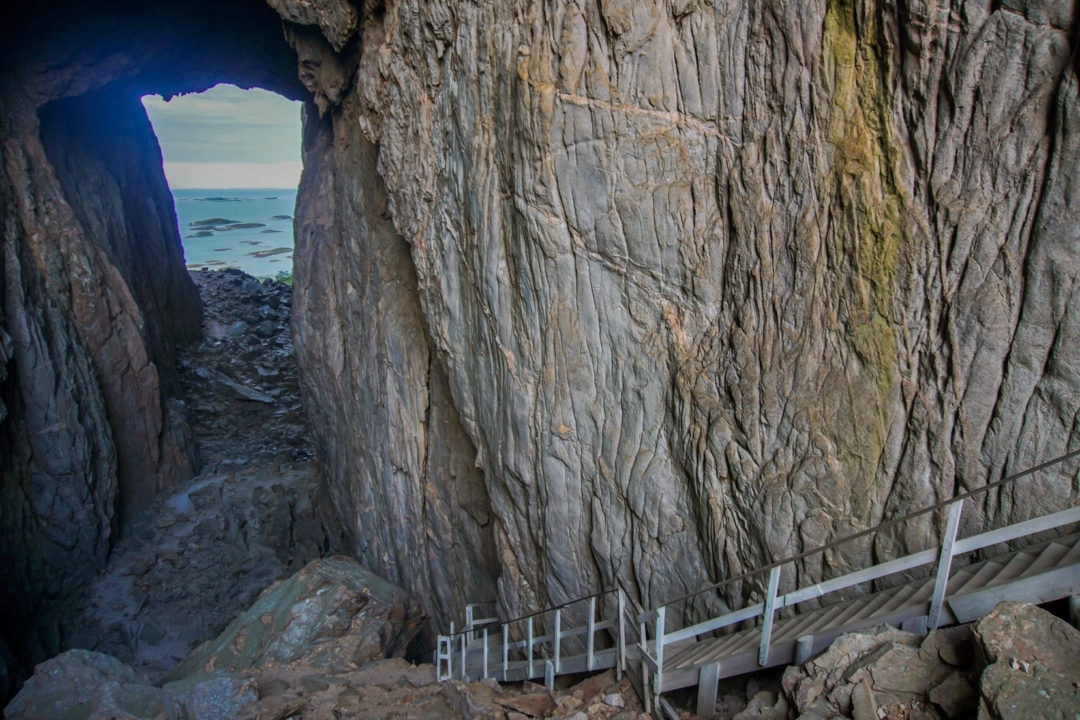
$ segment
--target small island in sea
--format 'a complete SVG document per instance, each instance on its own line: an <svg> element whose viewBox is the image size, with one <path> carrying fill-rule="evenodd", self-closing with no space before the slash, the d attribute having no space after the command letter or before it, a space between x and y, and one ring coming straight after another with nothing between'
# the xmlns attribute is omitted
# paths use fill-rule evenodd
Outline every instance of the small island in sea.
<svg viewBox="0 0 1080 720"><path fill-rule="evenodd" d="M186 264L190 270L235 267L257 277L272 277L282 270L291 271L294 241L292 222L296 196L296 189L199 189L173 189L179 229L184 248ZM273 245L267 248L266 234L274 234Z"/></svg>

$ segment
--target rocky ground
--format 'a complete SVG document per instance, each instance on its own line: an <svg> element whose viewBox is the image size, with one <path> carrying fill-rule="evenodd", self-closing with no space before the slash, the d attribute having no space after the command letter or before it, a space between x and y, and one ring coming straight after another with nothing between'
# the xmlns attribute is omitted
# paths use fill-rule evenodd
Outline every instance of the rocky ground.
<svg viewBox="0 0 1080 720"><path fill-rule="evenodd" d="M280 282L258 280L238 270L192 272L204 305L204 337L181 354L179 361L186 414L197 444L202 472L190 482L156 501L147 512L132 520L112 552L106 571L98 578L80 612L70 621L71 646L113 654L156 682L199 643L215 637L271 583L297 571L308 562L336 550L339 543L331 510L321 502L320 479L301 403L289 326L291 287Z"/></svg>
<svg viewBox="0 0 1080 720"><path fill-rule="evenodd" d="M181 383L204 469L274 462L285 463L308 462L314 459L312 440L300 400L296 361L290 334L291 286L272 280L259 280L236 269L217 271L204 270L191 272L204 305L204 340L180 353Z"/></svg>

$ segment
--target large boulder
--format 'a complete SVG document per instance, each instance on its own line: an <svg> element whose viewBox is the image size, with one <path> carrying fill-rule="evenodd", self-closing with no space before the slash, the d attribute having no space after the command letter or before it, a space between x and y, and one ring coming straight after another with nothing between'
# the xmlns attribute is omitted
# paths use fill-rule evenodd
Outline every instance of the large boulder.
<svg viewBox="0 0 1080 720"><path fill-rule="evenodd" d="M4 717L14 720L89 720L123 718L151 719L165 717L166 697L161 690L150 685L132 669L113 657L100 653L77 649L68 651L38 665L34 674L4 710Z"/></svg>
<svg viewBox="0 0 1080 720"><path fill-rule="evenodd" d="M337 556L313 561L287 580L274 584L262 593L249 610L231 623L219 637L200 646L169 675L172 680L215 670L242 670L268 665L303 662L311 666L338 669L358 666L370 660L401 656L426 616L421 607L405 592L370 573L352 559Z"/></svg>
<svg viewBox="0 0 1080 720"><path fill-rule="evenodd" d="M970 631L965 628L936 631L925 638L882 625L872 633L854 633L842 635L825 652L801 666L787 668L783 678L783 688L798 715L805 718L842 716L871 720L882 717L931 718L969 718L976 705L976 698L964 668L955 667L956 657L970 655L962 650L970 643Z"/></svg>
<svg viewBox="0 0 1080 720"><path fill-rule="evenodd" d="M980 697L979 718L998 720L1013 718L1060 718L1070 720L1080 716L1080 632L1066 622L1035 606L1026 603L1004 602L975 625L974 634L978 649L986 665L982 672L979 685Z"/></svg>

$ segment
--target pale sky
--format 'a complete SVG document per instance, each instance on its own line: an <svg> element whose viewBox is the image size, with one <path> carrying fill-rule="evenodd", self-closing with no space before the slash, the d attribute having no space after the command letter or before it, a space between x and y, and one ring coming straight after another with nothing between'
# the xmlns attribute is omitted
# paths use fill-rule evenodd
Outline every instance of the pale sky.
<svg viewBox="0 0 1080 720"><path fill-rule="evenodd" d="M142 97L162 149L165 173L171 188L296 188L300 178L301 104L264 90L242 90L230 85L219 85L203 93L175 97L167 102L155 95Z"/></svg>

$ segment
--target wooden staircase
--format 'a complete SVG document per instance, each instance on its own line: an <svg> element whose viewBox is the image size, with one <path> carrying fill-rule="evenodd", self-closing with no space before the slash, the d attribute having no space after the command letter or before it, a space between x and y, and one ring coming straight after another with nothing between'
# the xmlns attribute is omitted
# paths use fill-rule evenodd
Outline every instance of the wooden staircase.
<svg viewBox="0 0 1080 720"><path fill-rule="evenodd" d="M775 621L764 662L761 657L761 628L757 626L706 639L672 643L666 657L659 692L700 685L698 713L706 717L713 713L717 680L773 666L800 664L830 645L840 634L871 629L884 623L924 634L928 629L928 619L936 578L928 577ZM1080 593L1080 533L1053 541L1035 544L1018 551L955 569L949 576L938 626L971 622L989 613L1002 599L1039 603Z"/></svg>
<svg viewBox="0 0 1080 720"><path fill-rule="evenodd" d="M852 536L728 581L744 580L769 573L763 601L683 628L668 628L668 604L648 611L635 607L621 587L511 621L475 616L485 605L468 606L464 630L440 637L436 660L438 680L494 678L502 681L543 680L551 688L555 676L614 668L619 675L627 673L649 711L657 717L677 717L662 693L698 686L698 715L713 716L720 679L774 666L803 663L843 633L869 629L884 623L922 634L937 627L974 621L991 611L1002 599L1039 603L1080 594L1080 505L965 538L956 537L964 506L973 496L1080 455L1079 450L1033 469ZM811 555L934 511L945 512L945 533L939 546L782 594L778 592L784 569ZM872 585L878 589L822 605L822 597L847 590L849 595ZM816 607L799 612L797 606L812 601ZM722 587L722 582L678 601Z"/></svg>

